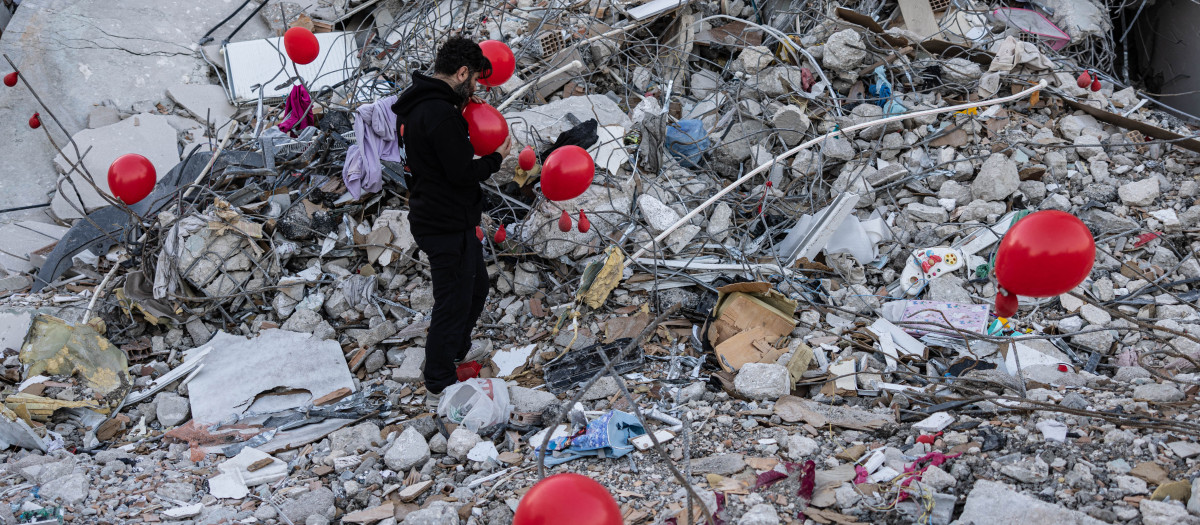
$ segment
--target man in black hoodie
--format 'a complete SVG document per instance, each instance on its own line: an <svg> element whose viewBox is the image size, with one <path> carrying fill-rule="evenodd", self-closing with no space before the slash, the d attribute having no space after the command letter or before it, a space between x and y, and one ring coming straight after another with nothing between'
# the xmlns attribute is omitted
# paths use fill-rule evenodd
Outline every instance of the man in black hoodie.
<svg viewBox="0 0 1200 525"><path fill-rule="evenodd" d="M494 153L475 159L469 137L467 123L462 113L480 75L490 73L490 65L477 43L463 37L452 37L443 44L436 57L433 77L414 72L411 86L402 93L392 108L398 117L398 133L403 139L407 164L413 175L409 199L411 232L430 262L434 304L426 345L425 383L431 402L436 402L445 388L457 382L455 362L464 359L470 347L470 335L483 309L489 286L481 245L476 235L483 207L483 195L479 185L499 169L511 146L511 137Z"/></svg>

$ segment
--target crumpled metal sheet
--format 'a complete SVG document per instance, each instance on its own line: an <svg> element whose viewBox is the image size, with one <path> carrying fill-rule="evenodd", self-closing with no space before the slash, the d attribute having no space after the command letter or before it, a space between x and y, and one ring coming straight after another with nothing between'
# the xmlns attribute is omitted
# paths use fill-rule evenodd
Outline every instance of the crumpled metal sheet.
<svg viewBox="0 0 1200 525"><path fill-rule="evenodd" d="M97 317L88 323L74 326L59 318L40 313L35 319L21 348L19 360L27 366L26 378L42 374L47 375L78 376L85 385L104 397L104 404L113 405L120 402L132 386L125 354L102 335L105 331L104 322Z"/></svg>

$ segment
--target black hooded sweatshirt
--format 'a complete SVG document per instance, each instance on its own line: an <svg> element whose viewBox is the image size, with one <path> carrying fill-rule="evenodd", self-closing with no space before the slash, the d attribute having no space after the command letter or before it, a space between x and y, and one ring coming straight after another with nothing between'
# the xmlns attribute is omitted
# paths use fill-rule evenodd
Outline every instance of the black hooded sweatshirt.
<svg viewBox="0 0 1200 525"><path fill-rule="evenodd" d="M398 116L398 132L402 133L408 166L413 175L409 202L411 231L414 236L436 235L469 231L479 225L483 206L483 197L480 183L499 170L503 158L497 152L475 159L466 121L460 108L461 98L446 82L414 72L412 85L401 94L392 109Z"/></svg>

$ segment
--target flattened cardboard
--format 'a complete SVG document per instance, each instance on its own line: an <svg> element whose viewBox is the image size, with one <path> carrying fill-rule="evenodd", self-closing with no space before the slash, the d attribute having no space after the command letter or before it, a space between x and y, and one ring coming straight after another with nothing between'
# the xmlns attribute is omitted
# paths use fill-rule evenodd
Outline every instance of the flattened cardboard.
<svg viewBox="0 0 1200 525"><path fill-rule="evenodd" d="M722 367L725 371L733 372L747 363L760 362L775 362L785 352L785 348L776 348L773 344L795 328L794 315L796 304L777 291L772 289L769 283L757 282L732 284L718 289L718 299L713 311L715 319L708 327L707 334Z"/></svg>

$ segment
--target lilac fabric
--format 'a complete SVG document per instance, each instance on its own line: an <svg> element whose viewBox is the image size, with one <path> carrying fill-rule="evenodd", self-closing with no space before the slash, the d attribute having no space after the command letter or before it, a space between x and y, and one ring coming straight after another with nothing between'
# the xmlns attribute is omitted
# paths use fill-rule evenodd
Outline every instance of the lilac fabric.
<svg viewBox="0 0 1200 525"><path fill-rule="evenodd" d="M278 126L281 131L288 133L301 130L316 123L316 119L311 110L312 103L309 92L303 85L297 84L292 89L284 103L284 112L288 117Z"/></svg>
<svg viewBox="0 0 1200 525"><path fill-rule="evenodd" d="M349 193L355 198L359 198L363 192L373 193L382 190L382 160L401 162L402 158L396 133L397 116L391 109L398 96L389 96L370 104L360 106L357 110L353 128L357 143L349 147L343 169L343 181Z"/></svg>

